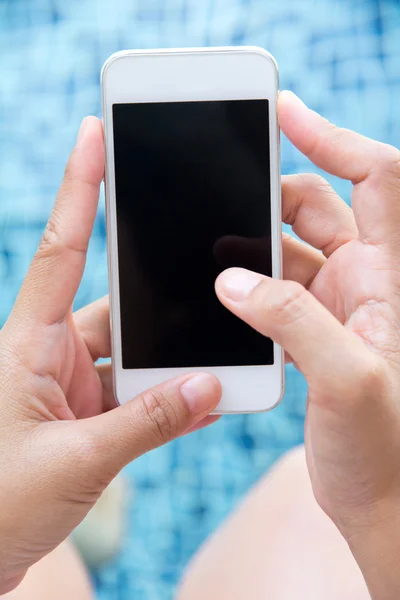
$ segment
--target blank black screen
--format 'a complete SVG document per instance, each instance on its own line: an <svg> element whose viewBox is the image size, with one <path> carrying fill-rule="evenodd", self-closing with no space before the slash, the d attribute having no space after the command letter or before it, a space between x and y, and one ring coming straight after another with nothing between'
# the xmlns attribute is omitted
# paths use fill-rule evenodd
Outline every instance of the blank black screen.
<svg viewBox="0 0 400 600"><path fill-rule="evenodd" d="M114 104L113 112L122 350L122 362L125 369L273 364L273 344L242 322L219 303L214 291L215 279L221 271L230 266L240 266L272 276L271 245L269 110L268 100L238 100L230 101L128 104Z"/></svg>

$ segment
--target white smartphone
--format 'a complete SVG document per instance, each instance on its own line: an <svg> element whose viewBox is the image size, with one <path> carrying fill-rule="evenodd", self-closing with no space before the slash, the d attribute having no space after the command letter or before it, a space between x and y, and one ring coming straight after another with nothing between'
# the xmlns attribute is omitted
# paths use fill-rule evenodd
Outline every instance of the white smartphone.
<svg viewBox="0 0 400 600"><path fill-rule="evenodd" d="M247 413L272 409L281 400L284 385L282 349L243 323L219 303L214 291L215 278L228 266L241 266L278 278L281 274L281 208L279 134L277 119L278 72L275 60L264 49L254 47L126 51L111 55L102 69L103 112L106 150L106 199L114 384L116 398L121 405L144 390L171 377L191 372L204 371L213 373L221 380L223 395L216 413Z"/></svg>

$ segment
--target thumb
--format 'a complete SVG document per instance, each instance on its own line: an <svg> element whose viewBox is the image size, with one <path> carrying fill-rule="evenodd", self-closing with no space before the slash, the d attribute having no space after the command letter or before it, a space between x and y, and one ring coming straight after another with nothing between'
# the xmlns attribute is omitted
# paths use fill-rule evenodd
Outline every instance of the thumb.
<svg viewBox="0 0 400 600"><path fill-rule="evenodd" d="M77 427L83 427L83 438L90 441L91 451L90 468L94 476L97 472L100 477L114 477L124 466L145 453L162 445L183 434L215 409L221 398L222 390L217 378L206 373L198 373L184 376L167 381L145 392L126 404L96 417L76 422Z"/></svg>

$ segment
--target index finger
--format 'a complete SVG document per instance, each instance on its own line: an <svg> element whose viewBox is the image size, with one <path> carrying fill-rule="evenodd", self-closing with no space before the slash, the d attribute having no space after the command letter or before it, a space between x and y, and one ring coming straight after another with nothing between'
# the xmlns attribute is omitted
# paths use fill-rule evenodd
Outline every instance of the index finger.
<svg viewBox="0 0 400 600"><path fill-rule="evenodd" d="M285 91L279 95L278 112L281 129L292 143L317 166L334 175L352 182L355 186L352 202L352 206L359 231L361 241L378 244L387 242L394 238L399 244L400 202L400 151L392 146L373 140L349 130L338 127L307 107L304 103L291 92Z"/></svg>
<svg viewBox="0 0 400 600"><path fill-rule="evenodd" d="M86 259L86 254L97 210L100 186L104 172L104 148L101 122L96 117L87 117L82 123L77 142L68 162L63 180L50 218L17 300L16 309L22 317L27 315L44 324L50 324L62 320L70 308L82 277Z"/></svg>
<svg viewBox="0 0 400 600"><path fill-rule="evenodd" d="M285 91L280 94L278 104L278 112L281 129L293 144L317 166L330 173L341 178L351 181L355 184L367 178L370 172L376 165L377 160L385 154L390 147L347 129L338 127L314 111L308 108L296 95L289 91Z"/></svg>

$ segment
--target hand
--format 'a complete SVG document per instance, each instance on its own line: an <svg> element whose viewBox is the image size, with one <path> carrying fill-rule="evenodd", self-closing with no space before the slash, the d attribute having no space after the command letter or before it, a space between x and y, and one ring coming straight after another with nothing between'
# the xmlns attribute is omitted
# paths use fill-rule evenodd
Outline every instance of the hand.
<svg viewBox="0 0 400 600"><path fill-rule="evenodd" d="M316 499L347 539L363 571L374 597L385 598L400 597L400 531L398 518L400 502L400 204L400 152L396 149L334 126L307 107L291 93L281 93L279 104L279 117L282 130L295 146L321 168L353 183L352 211L337 195L324 179L315 175L295 175L283 179L283 218L310 247L294 240L284 239L284 276L292 281L277 281L242 269L231 269L224 272L216 282L216 290L222 304L259 331L282 345L305 376L309 385L305 438L308 466Z"/></svg>
<svg viewBox="0 0 400 600"><path fill-rule="evenodd" d="M99 189L104 170L104 155L101 122L92 117L84 121L52 214L11 315L0 335L0 594L10 591L20 582L28 568L62 542L85 516L108 484L126 464L142 454L188 431L211 422L215 417L205 418L217 405L221 394L220 385L214 377L204 374L188 375L163 384L121 407L115 408L109 366L95 367L96 358L110 356L110 338L107 300L102 300L72 316L72 304L84 270L86 253L97 208Z"/></svg>

